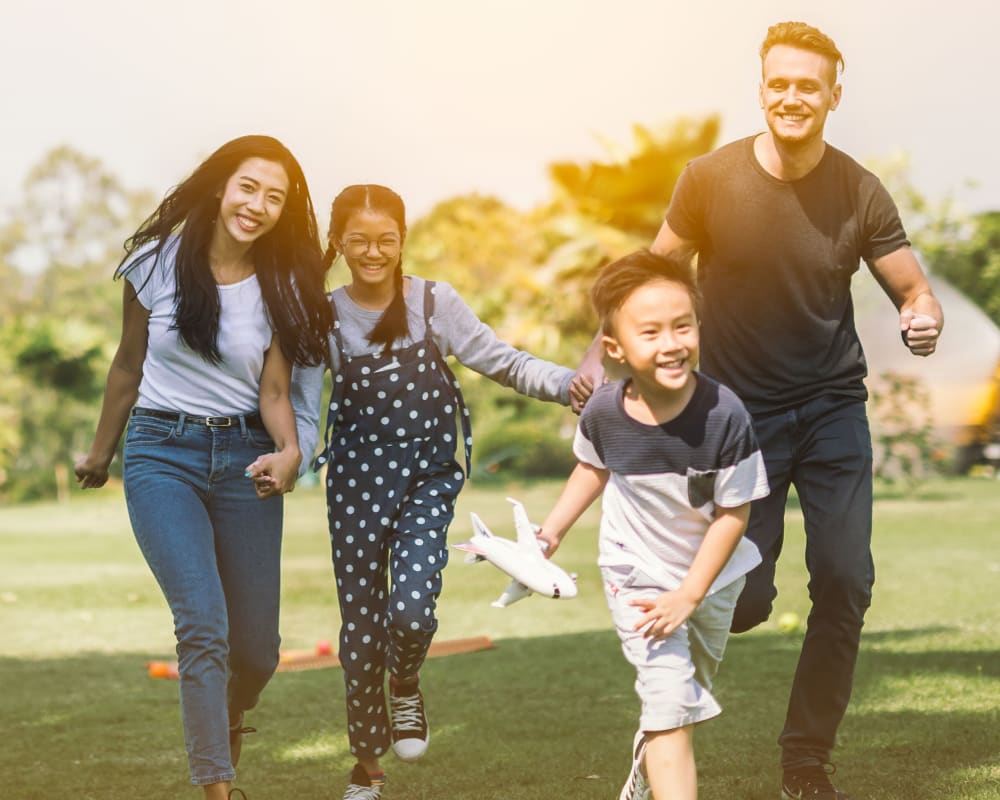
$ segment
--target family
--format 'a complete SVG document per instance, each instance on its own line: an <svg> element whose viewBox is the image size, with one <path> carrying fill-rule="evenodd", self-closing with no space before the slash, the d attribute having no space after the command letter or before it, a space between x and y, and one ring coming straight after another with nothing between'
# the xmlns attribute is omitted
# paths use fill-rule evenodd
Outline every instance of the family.
<svg viewBox="0 0 1000 800"><path fill-rule="evenodd" d="M378 800L385 790L384 755L411 762L423 756L431 740L419 673L436 630L448 531L471 458L471 421L448 357L524 395L569 406L581 416L572 446L578 462L537 534L552 555L583 510L602 497L598 560L608 604L642 704L630 767L618 800L691 800L697 796L693 727L722 711L710 690L730 633L749 630L770 617L788 490L794 485L804 515L811 610L780 738L782 799L848 799L832 782L835 736L849 702L863 619L872 597L872 452L866 412L865 360L854 324L849 282L863 260L897 308L903 344L917 357L934 353L944 317L906 238L895 204L877 177L823 139L825 120L841 101L843 57L830 37L800 21L771 25L762 44L759 98L766 128L689 162L667 202L665 221L652 244L601 269L590 291L601 328L576 369L547 362L501 341L451 286L403 272L407 227L404 201L388 187L349 185L333 200L324 248L304 173L288 148L269 136L245 136L222 145L168 195L130 238L115 276L123 279L123 323L92 445L75 469L82 488L102 487L122 434L125 497L136 540L171 609L177 642L181 711L191 779L208 800L246 797L233 783L250 712L277 667L283 498L310 463L325 467L329 532L341 621L339 652L346 687L347 733L355 760L343 800ZM351 280L328 294L325 275L342 258ZM321 393L327 370L334 389L324 403Z"/></svg>

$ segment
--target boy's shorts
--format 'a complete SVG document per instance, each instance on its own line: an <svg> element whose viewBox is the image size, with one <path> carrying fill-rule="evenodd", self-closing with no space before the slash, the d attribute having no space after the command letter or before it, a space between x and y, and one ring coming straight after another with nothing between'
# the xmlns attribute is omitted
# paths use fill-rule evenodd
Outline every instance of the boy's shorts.
<svg viewBox="0 0 1000 800"><path fill-rule="evenodd" d="M721 714L721 708L710 692L712 682L723 657L735 605L745 582L745 577L741 577L704 599L688 620L667 638L647 639L633 628L645 612L629 604L631 600L655 598L666 589L648 576L638 567L601 567L606 596L625 656L637 671L635 688L641 702L640 728L645 731L666 731L703 721Z"/></svg>

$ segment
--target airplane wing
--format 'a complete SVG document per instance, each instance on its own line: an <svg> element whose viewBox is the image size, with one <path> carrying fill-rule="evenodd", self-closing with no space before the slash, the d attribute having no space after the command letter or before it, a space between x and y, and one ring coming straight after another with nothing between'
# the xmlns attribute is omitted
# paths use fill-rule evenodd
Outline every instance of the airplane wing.
<svg viewBox="0 0 1000 800"><path fill-rule="evenodd" d="M507 587L498 599L490 605L499 608L504 608L532 594L530 589L515 579Z"/></svg>
<svg viewBox="0 0 1000 800"><path fill-rule="evenodd" d="M518 544L532 554L540 550L538 540L535 534L536 527L530 522L525 508L522 503L508 496L507 501L511 503L513 507L513 513Z"/></svg>

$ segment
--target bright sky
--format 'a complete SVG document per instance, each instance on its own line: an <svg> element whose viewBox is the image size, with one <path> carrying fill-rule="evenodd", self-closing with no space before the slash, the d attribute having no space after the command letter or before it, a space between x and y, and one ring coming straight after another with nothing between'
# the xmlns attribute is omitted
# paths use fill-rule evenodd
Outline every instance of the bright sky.
<svg viewBox="0 0 1000 800"><path fill-rule="evenodd" d="M827 124L827 140L861 160L909 154L915 186L935 200L952 193L968 210L1000 209L1000 115L994 81L1000 73L1000 11L993 0L831 0L823 3L781 0L203 0L145 3L132 0L22 0L5 5L0 30L3 123L0 153L0 203L12 201L31 164L62 142L102 160L130 186L164 194L220 143L244 133L270 133L285 142L299 158L310 182L323 230L333 194L350 182L384 182L401 193L415 217L446 197L471 191L496 195L524 209L548 198L547 162L605 156L602 139L628 145L633 122L657 127L680 116L723 115L723 142L763 128L757 97L758 48L769 23L802 18L832 35L845 55L844 99Z"/></svg>

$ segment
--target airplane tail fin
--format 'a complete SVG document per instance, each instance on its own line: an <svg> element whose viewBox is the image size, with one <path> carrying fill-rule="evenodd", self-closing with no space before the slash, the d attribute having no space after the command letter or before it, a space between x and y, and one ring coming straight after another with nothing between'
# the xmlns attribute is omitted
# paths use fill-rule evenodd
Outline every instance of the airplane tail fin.
<svg viewBox="0 0 1000 800"><path fill-rule="evenodd" d="M481 519L475 512L470 512L470 516L473 529L473 534L490 538L494 537L489 529Z"/></svg>

